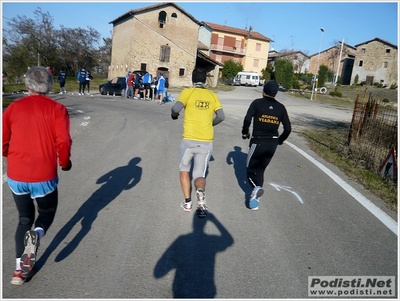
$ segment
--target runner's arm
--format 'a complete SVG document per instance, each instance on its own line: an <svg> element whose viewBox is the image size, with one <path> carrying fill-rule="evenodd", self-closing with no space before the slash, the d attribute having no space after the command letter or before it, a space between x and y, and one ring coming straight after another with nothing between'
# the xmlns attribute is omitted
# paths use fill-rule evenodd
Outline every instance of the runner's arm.
<svg viewBox="0 0 400 301"><path fill-rule="evenodd" d="M184 105L182 102L178 101L177 101L171 109L171 118L173 119L177 119L179 115L179 112L183 109Z"/></svg>
<svg viewBox="0 0 400 301"><path fill-rule="evenodd" d="M216 116L213 120L213 126L217 125L222 122L225 118L225 115L223 109L221 109L223 108L219 109L215 112Z"/></svg>

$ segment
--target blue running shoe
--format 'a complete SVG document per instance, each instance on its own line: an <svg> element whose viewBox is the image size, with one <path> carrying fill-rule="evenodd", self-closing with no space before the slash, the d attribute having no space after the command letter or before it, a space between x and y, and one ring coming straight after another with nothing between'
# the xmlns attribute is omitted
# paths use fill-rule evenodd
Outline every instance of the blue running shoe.
<svg viewBox="0 0 400 301"><path fill-rule="evenodd" d="M253 190L253 191L251 195L249 203L249 207L253 210L258 210L259 202L259 198L263 195L264 191L262 187L258 186L256 186Z"/></svg>

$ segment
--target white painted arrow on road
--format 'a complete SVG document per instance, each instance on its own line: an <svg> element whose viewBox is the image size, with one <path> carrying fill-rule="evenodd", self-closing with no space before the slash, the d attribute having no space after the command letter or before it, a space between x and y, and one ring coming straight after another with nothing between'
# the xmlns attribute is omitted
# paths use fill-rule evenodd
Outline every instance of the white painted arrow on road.
<svg viewBox="0 0 400 301"><path fill-rule="evenodd" d="M270 185L274 187L277 191L285 190L295 195L298 200L301 204L305 204L304 203L301 197L295 192L291 190L291 187L278 185L279 184L270 183Z"/></svg>

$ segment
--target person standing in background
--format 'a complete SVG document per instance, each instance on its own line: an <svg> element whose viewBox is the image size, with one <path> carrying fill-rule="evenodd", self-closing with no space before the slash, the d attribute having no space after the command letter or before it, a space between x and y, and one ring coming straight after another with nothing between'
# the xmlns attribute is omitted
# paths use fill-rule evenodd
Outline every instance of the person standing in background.
<svg viewBox="0 0 400 301"><path fill-rule="evenodd" d="M65 95L66 91L65 85L66 83L66 74L64 69L61 69L59 74L58 76L58 80L60 87L60 93L58 94L62 94L64 93Z"/></svg>
<svg viewBox="0 0 400 301"><path fill-rule="evenodd" d="M140 73L137 73L135 77L135 94L134 99L138 99L142 98L140 96L140 87L142 78ZM144 98L144 95L143 96Z"/></svg>
<svg viewBox="0 0 400 301"><path fill-rule="evenodd" d="M128 71L127 75L125 77L126 84L125 93L125 98L128 98L128 84L129 76L130 76L132 72L130 71Z"/></svg>
<svg viewBox="0 0 400 301"><path fill-rule="evenodd" d="M89 95L90 93L90 83L93 78L91 75L91 72L88 70L86 73L86 84L88 92Z"/></svg>
<svg viewBox="0 0 400 301"><path fill-rule="evenodd" d="M127 90L126 98L134 98L134 94L135 80L135 74L131 72L128 78L127 85Z"/></svg>
<svg viewBox="0 0 400 301"><path fill-rule="evenodd" d="M168 77L165 78L164 89L164 98L163 98L165 102L166 102L170 101L168 99L168 92L169 84Z"/></svg>
<svg viewBox="0 0 400 301"><path fill-rule="evenodd" d="M79 84L79 91L78 95L84 95L86 84L86 72L84 68L82 68L78 74L77 76L77 80Z"/></svg>
<svg viewBox="0 0 400 301"><path fill-rule="evenodd" d="M152 75L150 74L146 71L145 75L143 76L144 94L144 99L149 100L150 98L151 84L153 80Z"/></svg>
<svg viewBox="0 0 400 301"><path fill-rule="evenodd" d="M165 77L164 79L163 75L160 75L158 79L156 88L157 94L156 99L158 104L162 104L163 102L164 95L165 83Z"/></svg>

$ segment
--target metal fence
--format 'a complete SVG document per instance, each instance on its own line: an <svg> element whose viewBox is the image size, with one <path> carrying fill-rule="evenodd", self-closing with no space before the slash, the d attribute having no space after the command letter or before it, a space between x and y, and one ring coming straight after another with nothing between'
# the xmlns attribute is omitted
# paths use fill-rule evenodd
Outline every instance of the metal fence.
<svg viewBox="0 0 400 301"><path fill-rule="evenodd" d="M350 127L348 138L349 154L352 159L356 160L362 164L368 169L389 178L397 184L397 140L398 118L397 110L387 103L384 103L379 99L374 98L372 94L366 88L362 100L359 99L361 92L359 89L355 102L352 120Z"/></svg>

